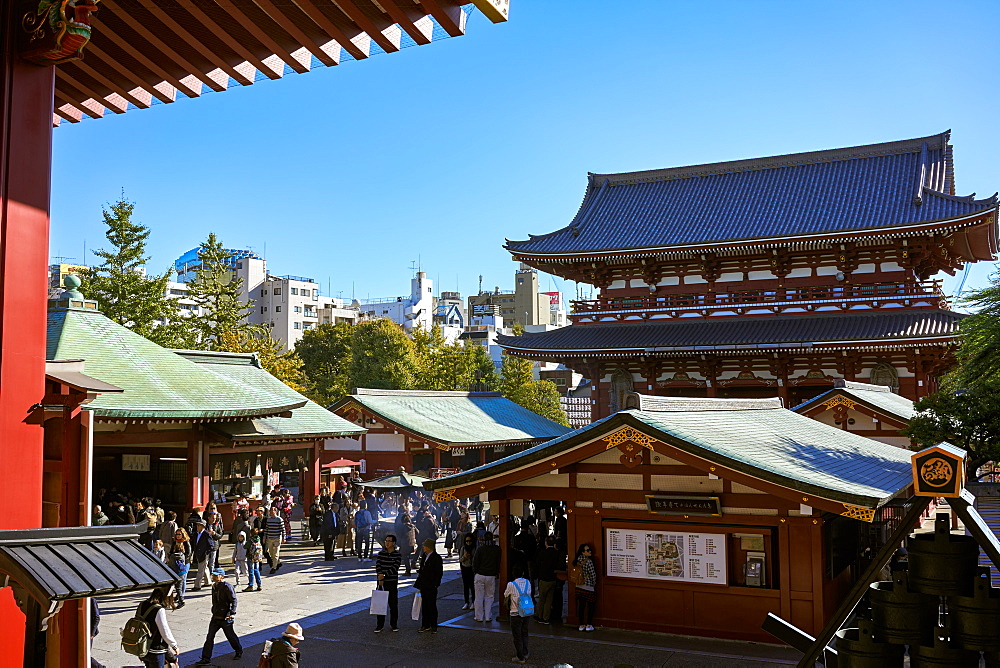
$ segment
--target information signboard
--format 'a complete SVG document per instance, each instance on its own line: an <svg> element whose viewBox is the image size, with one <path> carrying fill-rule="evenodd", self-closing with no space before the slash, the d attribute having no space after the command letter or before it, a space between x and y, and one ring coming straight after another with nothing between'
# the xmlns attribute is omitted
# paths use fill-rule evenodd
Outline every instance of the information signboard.
<svg viewBox="0 0 1000 668"><path fill-rule="evenodd" d="M726 585L727 581L726 552L726 535L719 533L696 534L679 532L608 528L606 532L606 575L611 576L684 582L694 582Z"/></svg>

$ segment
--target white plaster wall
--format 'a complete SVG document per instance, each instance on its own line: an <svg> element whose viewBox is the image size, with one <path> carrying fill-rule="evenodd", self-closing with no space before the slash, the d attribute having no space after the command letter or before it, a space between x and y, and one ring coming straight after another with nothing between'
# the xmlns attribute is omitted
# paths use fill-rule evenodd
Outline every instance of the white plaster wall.
<svg viewBox="0 0 1000 668"><path fill-rule="evenodd" d="M865 263L860 265L851 273L856 274L862 274L875 273L876 269L876 264L872 263Z"/></svg>
<svg viewBox="0 0 1000 668"><path fill-rule="evenodd" d="M689 275L685 275L683 278L683 284L706 284L707 282L702 276L694 274Z"/></svg>
<svg viewBox="0 0 1000 668"><path fill-rule="evenodd" d="M743 272L726 272L722 273L716 283L727 282L739 282L743 280Z"/></svg>
<svg viewBox="0 0 1000 668"><path fill-rule="evenodd" d="M812 277L812 268L808 267L793 268L786 276L786 278L797 278Z"/></svg>
<svg viewBox="0 0 1000 668"><path fill-rule="evenodd" d="M336 438L328 438L324 440L324 450L339 451L361 451L361 443L360 439L355 439L344 437L338 437Z"/></svg>
<svg viewBox="0 0 1000 668"><path fill-rule="evenodd" d="M770 280L775 279L778 277L769 270L757 270L748 272L748 278L751 280Z"/></svg>
<svg viewBox="0 0 1000 668"><path fill-rule="evenodd" d="M643 476L639 474L583 474L577 474L577 488L643 490Z"/></svg>
<svg viewBox="0 0 1000 668"><path fill-rule="evenodd" d="M653 491L676 492L702 492L721 493L723 489L723 481L719 479L711 479L706 476L687 476L651 475L651 487Z"/></svg>
<svg viewBox="0 0 1000 668"><path fill-rule="evenodd" d="M546 474L520 482L515 483L511 486L536 487L569 488L569 474Z"/></svg>
<svg viewBox="0 0 1000 668"><path fill-rule="evenodd" d="M365 445L367 450L374 451L405 451L405 436L402 434L375 434L369 433L365 435L366 442Z"/></svg>
<svg viewBox="0 0 1000 668"><path fill-rule="evenodd" d="M838 273L839 269L835 266L821 266L815 268L815 276L834 276Z"/></svg>
<svg viewBox="0 0 1000 668"><path fill-rule="evenodd" d="M656 284L659 286L674 286L679 285L680 281L678 276L665 276Z"/></svg>

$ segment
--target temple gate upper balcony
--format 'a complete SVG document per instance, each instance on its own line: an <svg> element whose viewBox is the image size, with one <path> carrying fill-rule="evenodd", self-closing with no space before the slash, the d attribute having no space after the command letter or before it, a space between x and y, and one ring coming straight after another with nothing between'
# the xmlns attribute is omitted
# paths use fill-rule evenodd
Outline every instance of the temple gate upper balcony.
<svg viewBox="0 0 1000 668"><path fill-rule="evenodd" d="M833 285L711 292L659 294L627 296L604 296L591 300L573 300L570 318L574 324L622 320L733 316L770 313L901 308L921 308L948 309L950 301L943 291L939 280L919 282L888 282L853 285Z"/></svg>

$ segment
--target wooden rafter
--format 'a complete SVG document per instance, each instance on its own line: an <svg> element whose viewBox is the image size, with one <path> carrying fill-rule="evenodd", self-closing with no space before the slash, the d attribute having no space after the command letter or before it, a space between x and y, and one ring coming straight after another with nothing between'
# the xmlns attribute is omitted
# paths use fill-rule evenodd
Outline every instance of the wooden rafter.
<svg viewBox="0 0 1000 668"><path fill-rule="evenodd" d="M290 0L333 40L334 40L353 57L360 60L368 58L368 53L358 47L346 33L338 27L309 0Z"/></svg>
<svg viewBox="0 0 1000 668"><path fill-rule="evenodd" d="M155 3L148 0L144 0L142 6L149 11L190 48L194 49L209 61L242 85L253 85L253 79L244 75L230 65L216 53L172 18Z"/></svg>
<svg viewBox="0 0 1000 668"><path fill-rule="evenodd" d="M216 0L216 5L223 9L242 27L295 71L299 73L306 73L310 69L300 62L286 49L269 36L246 14L244 8L227 1Z"/></svg>
<svg viewBox="0 0 1000 668"><path fill-rule="evenodd" d="M255 55L241 44L238 40L233 37L190 0L178 0L178 4L187 11L227 46L270 79L275 80L280 79L283 74L274 72L271 68L266 65Z"/></svg>
<svg viewBox="0 0 1000 668"><path fill-rule="evenodd" d="M102 25L95 25L95 29L101 30L104 35L119 48L137 61L148 70L190 97L198 97L201 92L185 84L178 78L172 74L168 70L156 63L144 53L140 51L127 40L113 31L110 26Z"/></svg>
<svg viewBox="0 0 1000 668"><path fill-rule="evenodd" d="M123 22L170 60L172 65L184 69L197 78L204 84L217 92L222 92L226 88L212 79L175 50L160 39L144 25L127 12L121 10L114 0L101 0L107 8L115 11L115 16Z"/></svg>
<svg viewBox="0 0 1000 668"><path fill-rule="evenodd" d="M340 0L337 4L340 9L360 28L370 36L372 40L387 52L394 52L399 51L399 46L391 41L382 31L392 24L387 22L380 28L358 7L354 4L353 0Z"/></svg>
<svg viewBox="0 0 1000 668"><path fill-rule="evenodd" d="M130 70L119 63L117 59L110 55L105 53L100 49L91 43L87 48L88 58L92 61L99 60L106 69L113 70L130 82L136 87L141 89L153 97L155 97L165 103L172 103L174 100L172 96L167 95L154 86L143 80Z"/></svg>
<svg viewBox="0 0 1000 668"><path fill-rule="evenodd" d="M465 33L462 24L462 9L458 6L444 6L436 0L421 0L421 4L428 12L442 27L450 36L459 36Z"/></svg>
<svg viewBox="0 0 1000 668"><path fill-rule="evenodd" d="M57 103L63 103L60 106L68 104L82 113L94 118L101 118L102 115L90 109L85 105L71 99L63 93L57 90L55 95ZM77 122L76 119L68 118L72 122Z"/></svg>
<svg viewBox="0 0 1000 668"><path fill-rule="evenodd" d="M69 77L60 69L56 67L56 78L67 85L79 91L89 98L91 98L106 108L117 114L125 113L125 109L119 108L106 101L91 89L83 84L80 80ZM63 96L63 101L72 104L76 105L65 96ZM58 90L57 92L57 99L59 99Z"/></svg>
<svg viewBox="0 0 1000 668"><path fill-rule="evenodd" d="M412 6L408 7L404 7L396 0L382 0L380 4L392 20L402 28L417 44L422 45L429 44L431 40L432 27L425 31L417 26L415 22L427 16L420 12L416 12L412 11Z"/></svg>
<svg viewBox="0 0 1000 668"><path fill-rule="evenodd" d="M253 2L265 12L292 37L300 42L314 56L325 65L330 66L338 65L337 61L324 51L302 32L283 11L269 0L253 0Z"/></svg>
<svg viewBox="0 0 1000 668"><path fill-rule="evenodd" d="M96 81L112 90L116 89L116 85L94 68L90 67L86 62L81 60L76 63L76 66L83 72L94 79ZM139 108L148 108L149 104L134 96L129 91L123 91L119 93L125 100ZM57 74L57 78L63 76L70 78L63 68L56 68Z"/></svg>

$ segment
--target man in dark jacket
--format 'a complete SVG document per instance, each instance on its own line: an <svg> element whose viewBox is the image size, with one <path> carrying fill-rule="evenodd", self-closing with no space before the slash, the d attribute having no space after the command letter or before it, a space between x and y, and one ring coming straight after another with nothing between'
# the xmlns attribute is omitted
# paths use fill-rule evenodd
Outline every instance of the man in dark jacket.
<svg viewBox="0 0 1000 668"><path fill-rule="evenodd" d="M566 557L556 549L556 540L554 536L548 536L545 541L545 549L538 555L537 569L539 584L539 601L535 620L547 625L553 622L561 622L561 600L562 588L558 585L562 582L558 579L557 571L566 571ZM556 596L560 597L559 609L555 610L555 601ZM558 613L560 619L553 619L553 611Z"/></svg>
<svg viewBox="0 0 1000 668"><path fill-rule="evenodd" d="M422 625L417 632L428 632L437 633L438 622L437 595L443 574L443 562L441 557L435 550L435 539L427 538L423 543L423 552L419 574L413 586L421 593L422 605L421 609L422 619Z"/></svg>
<svg viewBox="0 0 1000 668"><path fill-rule="evenodd" d="M310 532L310 536L314 546L319 544L319 540L326 506L320 502L321 497L317 495L308 510Z"/></svg>
<svg viewBox="0 0 1000 668"><path fill-rule="evenodd" d="M198 591L202 588L203 578L207 573L210 567L209 560L214 554L216 547L215 543L207 529L205 520L199 518L195 523L195 532L192 536L192 544L194 561L197 566L195 585L191 591Z"/></svg>
<svg viewBox="0 0 1000 668"><path fill-rule="evenodd" d="M225 581L225 571L220 568L212 570L212 615L201 658L195 665L211 665L211 660L214 649L215 637L221 628L234 651L233 660L239 660L242 656L242 647L240 641L233 628L237 605L237 601L235 591L232 585Z"/></svg>
<svg viewBox="0 0 1000 668"><path fill-rule="evenodd" d="M340 531L338 512L339 510L338 504L332 502L329 508L324 514L321 532L324 545L325 560L336 560L334 542Z"/></svg>
<svg viewBox="0 0 1000 668"><path fill-rule="evenodd" d="M488 531L483 534L483 542L476 551L473 561L475 596L474 605L475 621L492 622L492 607L496 592L501 560L501 548L493 543L493 533Z"/></svg>

